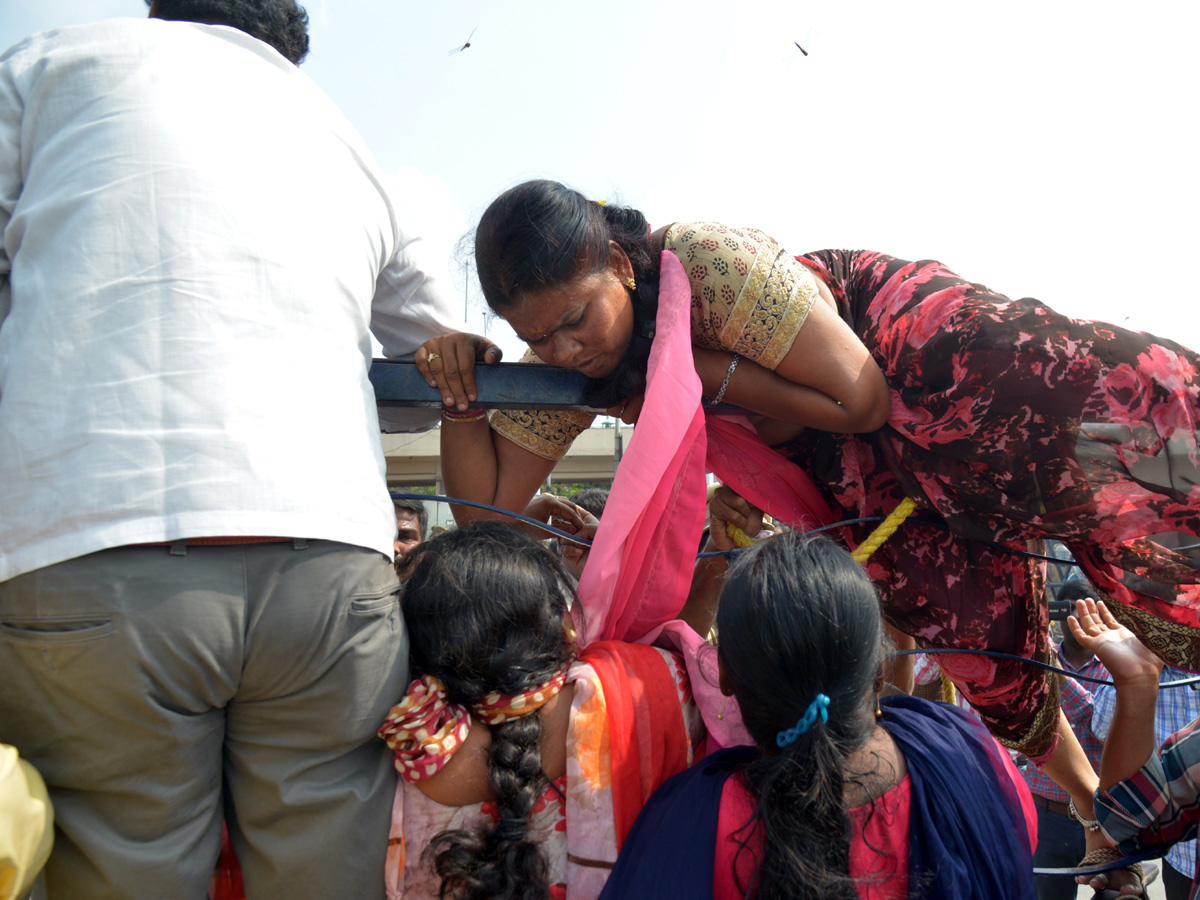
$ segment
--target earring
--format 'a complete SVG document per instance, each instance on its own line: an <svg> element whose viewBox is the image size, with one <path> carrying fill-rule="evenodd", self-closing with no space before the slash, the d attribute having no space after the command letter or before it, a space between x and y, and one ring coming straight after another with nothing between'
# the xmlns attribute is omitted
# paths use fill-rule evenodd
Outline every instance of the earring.
<svg viewBox="0 0 1200 900"><path fill-rule="evenodd" d="M721 709L717 717L719 720L723 720L728 697L724 697Z"/></svg>
<svg viewBox="0 0 1200 900"><path fill-rule="evenodd" d="M636 281L634 277L630 276L625 278L623 282L625 287L631 291L635 291L637 287Z"/></svg>
<svg viewBox="0 0 1200 900"><path fill-rule="evenodd" d="M876 699L876 705L875 716L876 722L882 718L882 713L881 709L879 696L877 694Z"/></svg>

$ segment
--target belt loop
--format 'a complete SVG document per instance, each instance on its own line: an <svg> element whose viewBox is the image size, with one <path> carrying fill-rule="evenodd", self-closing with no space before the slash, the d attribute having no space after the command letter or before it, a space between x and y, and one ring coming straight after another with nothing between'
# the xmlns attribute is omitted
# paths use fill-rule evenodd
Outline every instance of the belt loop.
<svg viewBox="0 0 1200 900"><path fill-rule="evenodd" d="M187 539L179 539L172 543L169 551L170 555L175 556L186 557L187 553Z"/></svg>
<svg viewBox="0 0 1200 900"><path fill-rule="evenodd" d="M307 540L302 538L293 538L292 542L294 551L306 550L309 546Z"/></svg>

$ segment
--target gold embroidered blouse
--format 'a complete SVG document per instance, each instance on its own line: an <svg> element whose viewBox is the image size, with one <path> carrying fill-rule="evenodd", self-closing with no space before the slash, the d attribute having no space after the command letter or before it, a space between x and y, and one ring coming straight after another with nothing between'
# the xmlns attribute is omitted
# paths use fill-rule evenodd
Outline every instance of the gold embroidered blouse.
<svg viewBox="0 0 1200 900"><path fill-rule="evenodd" d="M664 248L679 257L691 285L691 328L695 346L730 351L773 371L787 354L819 292L814 274L761 231L702 222L673 224L665 234ZM578 412L497 410L489 418L493 430L536 455L555 461L563 456L575 438L593 422L595 414ZM531 350L521 361L536 359Z"/></svg>

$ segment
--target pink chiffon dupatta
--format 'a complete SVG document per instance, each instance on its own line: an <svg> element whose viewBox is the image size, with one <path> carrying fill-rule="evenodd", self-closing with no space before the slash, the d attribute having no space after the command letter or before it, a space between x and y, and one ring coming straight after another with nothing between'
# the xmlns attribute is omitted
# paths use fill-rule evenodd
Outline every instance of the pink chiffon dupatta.
<svg viewBox="0 0 1200 900"><path fill-rule="evenodd" d="M663 252L655 338L649 359L645 400L632 438L619 468L577 592L585 615L582 631L586 642L612 639L636 642L677 616L687 598L693 571L688 561L694 558L705 515L705 440L700 383L692 361L689 314L690 288L681 263L672 253Z"/></svg>
<svg viewBox="0 0 1200 900"><path fill-rule="evenodd" d="M707 419L707 465L717 478L755 506L798 531L804 531L834 523L838 519L806 472L766 444L745 417L709 415Z"/></svg>
<svg viewBox="0 0 1200 900"><path fill-rule="evenodd" d="M648 365L646 395L634 435L618 470L578 590L583 615L581 647L601 639L657 644L681 653L687 665L692 691L709 732L709 749L752 742L742 723L735 698L722 696L718 687L716 649L678 617L691 586L694 559L706 512L706 469L710 469L752 503L797 528L810 528L836 520L807 474L766 445L745 418L709 416L705 422L699 379L693 363L690 315L691 291L682 263L670 252L662 253L656 333Z"/></svg>
<svg viewBox="0 0 1200 900"><path fill-rule="evenodd" d="M742 723L736 700L719 693L716 649L677 616L688 597L697 547L706 512L705 461L707 444L701 400L701 386L692 361L690 316L690 287L681 263L672 253L663 252L655 339L649 362L645 402L632 440L619 468L578 589L583 614L583 644L604 638L656 644L679 653L684 658L693 695L709 733L707 746L697 752L697 758L711 749L752 742Z"/></svg>

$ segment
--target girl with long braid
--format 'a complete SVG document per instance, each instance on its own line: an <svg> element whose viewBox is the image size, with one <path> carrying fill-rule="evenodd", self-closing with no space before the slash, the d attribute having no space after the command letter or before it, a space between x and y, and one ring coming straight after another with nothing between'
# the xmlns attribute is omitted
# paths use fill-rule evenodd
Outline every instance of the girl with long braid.
<svg viewBox="0 0 1200 900"><path fill-rule="evenodd" d="M416 678L379 733L394 750L400 778L394 809L387 877L389 897L477 900L499 897L539 900L548 897L596 897L643 802L664 780L692 763L692 746L704 735L681 660L665 650L615 641L594 642L581 651L571 611L576 599L560 560L531 538L507 525L487 522L441 535L421 546L402 600Z"/></svg>

